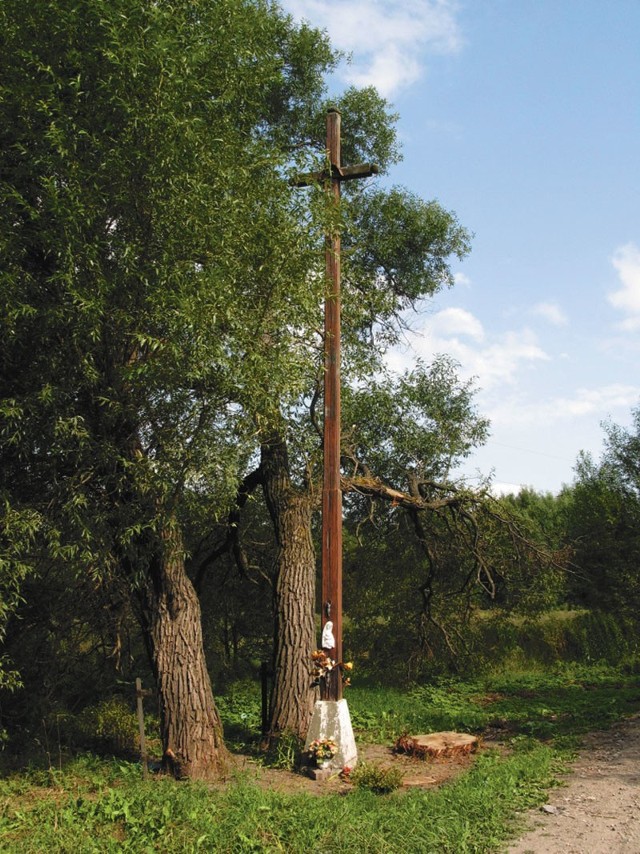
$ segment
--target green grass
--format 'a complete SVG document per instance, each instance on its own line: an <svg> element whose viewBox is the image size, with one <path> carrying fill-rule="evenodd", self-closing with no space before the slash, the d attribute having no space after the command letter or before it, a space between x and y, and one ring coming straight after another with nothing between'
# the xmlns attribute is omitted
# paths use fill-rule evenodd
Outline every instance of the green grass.
<svg viewBox="0 0 640 854"><path fill-rule="evenodd" d="M503 759L496 753L483 753L469 774L438 791L401 793L381 797L360 789L344 796L285 795L261 790L246 780L237 780L221 791L200 784L176 784L168 780L139 781L137 766L79 760L53 779L20 777L0 784L0 850L15 852L49 851L54 852L191 852L313 852L388 852L413 851L490 852L504 838L514 810L544 801L544 787L551 782L557 760L549 746L530 745Z"/></svg>
<svg viewBox="0 0 640 854"><path fill-rule="evenodd" d="M482 751L468 772L438 790L399 792L381 796L356 788L346 796L285 794L259 788L250 777L241 777L222 788L157 779L142 782L137 764L80 757L60 770L28 770L0 779L0 851L7 852L239 852L373 852L496 852L513 831L518 811L543 803L571 747L586 730L601 728L640 708L640 693L636 677L608 667L565 667L549 673L498 675L473 682L443 682L406 691L357 687L348 696L358 740L389 741L404 731L455 729L498 733L508 749ZM251 739L250 729L241 730L255 710L255 696L248 685L221 704L233 721L239 743Z"/></svg>
<svg viewBox="0 0 640 854"><path fill-rule="evenodd" d="M348 696L353 724L361 739L368 741L393 740L405 732L426 732L444 730L504 732L505 736L530 735L543 740L572 738L588 731L603 728L640 708L640 687L637 676L606 665L574 665L559 666L548 672L494 674L474 681L441 680L403 692L397 689L381 688L353 688Z"/></svg>

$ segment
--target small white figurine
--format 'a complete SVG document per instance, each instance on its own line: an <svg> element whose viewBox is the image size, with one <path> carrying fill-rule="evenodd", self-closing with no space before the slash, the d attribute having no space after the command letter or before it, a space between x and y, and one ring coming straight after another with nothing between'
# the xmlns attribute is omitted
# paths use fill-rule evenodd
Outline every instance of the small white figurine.
<svg viewBox="0 0 640 854"><path fill-rule="evenodd" d="M324 649L331 649L335 648L335 639L333 633L333 621L327 621L323 629L321 643L321 647Z"/></svg>

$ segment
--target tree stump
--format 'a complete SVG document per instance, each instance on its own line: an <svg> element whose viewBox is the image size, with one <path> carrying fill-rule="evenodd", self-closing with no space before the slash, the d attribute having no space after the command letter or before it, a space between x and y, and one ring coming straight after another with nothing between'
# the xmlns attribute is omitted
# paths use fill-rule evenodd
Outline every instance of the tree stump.
<svg viewBox="0 0 640 854"><path fill-rule="evenodd" d="M400 736L394 746L394 752L403 753L420 758L441 758L466 755L476 750L479 742L478 737L467 733L445 732L422 734L413 736L407 735Z"/></svg>

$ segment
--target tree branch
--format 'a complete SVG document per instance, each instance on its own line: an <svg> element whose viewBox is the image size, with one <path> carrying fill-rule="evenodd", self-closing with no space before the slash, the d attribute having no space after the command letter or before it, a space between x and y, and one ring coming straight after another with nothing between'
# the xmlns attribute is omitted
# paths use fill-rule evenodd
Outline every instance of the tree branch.
<svg viewBox="0 0 640 854"><path fill-rule="evenodd" d="M246 575L249 569L249 563L240 540L240 522L241 512L253 491L262 483L262 467L258 466L255 470L246 475L239 487L236 496L235 504L228 515L226 535L222 543L210 551L200 562L193 582L197 593L201 592L205 576L211 565L224 554L231 551L241 572Z"/></svg>

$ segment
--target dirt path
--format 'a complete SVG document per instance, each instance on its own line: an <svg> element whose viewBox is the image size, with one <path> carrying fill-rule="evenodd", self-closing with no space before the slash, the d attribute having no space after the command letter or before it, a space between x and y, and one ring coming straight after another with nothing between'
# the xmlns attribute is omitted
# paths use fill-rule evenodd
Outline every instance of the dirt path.
<svg viewBox="0 0 640 854"><path fill-rule="evenodd" d="M436 788L454 779L468 770L474 759L472 755L465 754L427 762L401 754L395 754L390 745L370 744L360 744L358 750L360 763L374 764L386 768L393 767L401 769L403 776L403 785L407 788ZM246 774L261 787L291 794L305 793L321 796L337 793L347 793L353 786L339 777L337 773L328 779L315 781L300 773L262 766L250 757L237 757L235 770L240 775Z"/></svg>
<svg viewBox="0 0 640 854"><path fill-rule="evenodd" d="M640 854L640 714L604 732L587 736L585 745L566 780L566 785L551 792L548 804L528 817L531 830L508 849L509 854L625 854Z"/></svg>

